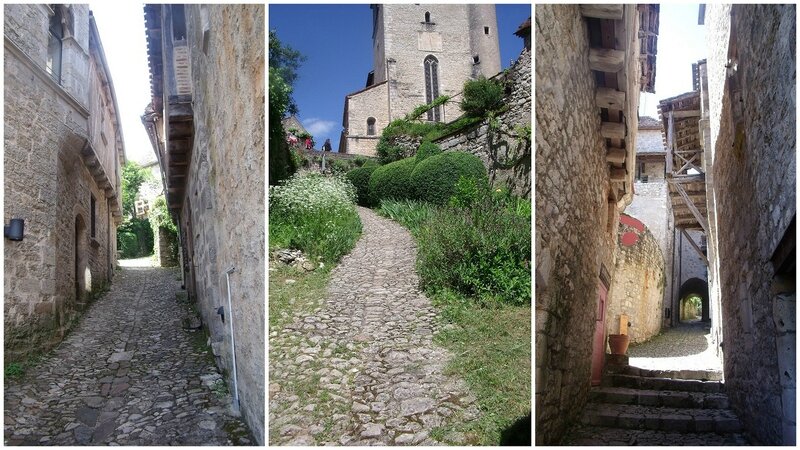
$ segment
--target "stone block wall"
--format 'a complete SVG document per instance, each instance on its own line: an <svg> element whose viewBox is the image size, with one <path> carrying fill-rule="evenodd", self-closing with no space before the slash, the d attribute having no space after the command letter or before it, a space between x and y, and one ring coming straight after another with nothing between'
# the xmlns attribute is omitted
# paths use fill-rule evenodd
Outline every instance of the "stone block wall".
<svg viewBox="0 0 800 450"><path fill-rule="evenodd" d="M795 339L793 330L778 326L782 315L794 317L794 274L788 294L774 282L779 278L770 260L796 213L796 112L795 108L796 52L796 14L794 5L726 5L708 4L706 12L708 59L708 77L714 188L714 195L708 197L716 212L720 291L724 333L724 367L727 392L746 429L762 444L795 444ZM736 71L728 71L725 66L731 57L737 61ZM729 43L737 48L738 54L729 55Z"/></svg>
<svg viewBox="0 0 800 450"><path fill-rule="evenodd" d="M155 255L161 267L174 267L178 266L179 262L176 254L173 253L173 247L178 245L177 237L162 227L160 227L157 234L155 237Z"/></svg>
<svg viewBox="0 0 800 450"><path fill-rule="evenodd" d="M577 5L535 5L536 37L536 197L536 279L535 283L536 329L535 395L536 399L536 444L551 444L560 441L566 425L578 417L588 397L595 318L597 308L601 266L613 277L617 229L617 207L608 203L609 183L605 144L600 134L600 116L594 101L595 82L588 64L588 44L587 27Z"/></svg>
<svg viewBox="0 0 800 450"><path fill-rule="evenodd" d="M197 303L204 321L208 328L232 393L234 384L229 322L231 315L234 325L238 386L241 411L258 442L264 443L265 373L265 305L264 166L265 56L264 41L265 7L260 5L186 5L187 38L190 49L195 128L194 144L182 217L192 222ZM228 311L226 270L235 269L230 275L232 312L223 324L215 310L221 305ZM208 33L208 45L203 47L204 32Z"/></svg>
<svg viewBox="0 0 800 450"><path fill-rule="evenodd" d="M518 127L530 126L531 108L531 52L524 49L515 63L501 79L511 91L504 96L504 104L508 105L508 109L497 117L500 126L498 130L490 130L487 120L459 132L445 136L435 141L444 151L455 150L467 152L478 156L487 168L494 185L508 185L519 195L530 196L531 182L531 150L519 133Z"/></svg>
<svg viewBox="0 0 800 450"><path fill-rule="evenodd" d="M116 255L116 228L105 192L100 189L81 158L80 151L88 140L88 121L94 111L54 82L43 68L47 44L47 9L39 5L6 5L5 32L11 41L4 45L4 105L5 111L4 134L4 219L7 224L12 217L25 219L25 235L22 241L5 241L4 293L5 355L8 360L22 359L28 354L48 350L58 343L85 306L91 293L111 278ZM91 237L91 195L95 197L95 238ZM80 215L85 227L76 241L76 219ZM83 16L76 15L74 19L88 26L88 7ZM80 287L76 288L76 252L78 257ZM40 41L43 22L45 36Z"/></svg>
<svg viewBox="0 0 800 450"><path fill-rule="evenodd" d="M606 334L619 334L620 315L626 314L631 325L628 331L631 343L643 342L660 332L662 323L662 304L664 297L665 276L663 255L655 236L638 220L628 217L626 223L621 220L618 230L618 238L615 256L616 266L613 283L609 292L606 316ZM634 227L631 223L638 224Z"/></svg>
<svg viewBox="0 0 800 450"><path fill-rule="evenodd" d="M375 156L377 143L382 131L390 123L390 116L388 108L388 86L386 82L349 96L347 100L347 110L348 132L346 145L347 153L371 156ZM371 117L375 119L375 135L371 136L367 135L367 120Z"/></svg>
<svg viewBox="0 0 800 450"><path fill-rule="evenodd" d="M645 153L650 152L664 152L666 149L663 144L663 138L660 130L644 129L639 129L638 131L636 144L637 152L641 152Z"/></svg>
<svg viewBox="0 0 800 450"><path fill-rule="evenodd" d="M707 274L708 270L706 264L685 236L678 232L677 243L680 247L680 251L681 259L679 267L680 274L680 278L679 282L681 285L692 278L700 279L707 282L709 278ZM703 231L699 230L686 230L689 235L699 247L701 244L701 239L704 235Z"/></svg>

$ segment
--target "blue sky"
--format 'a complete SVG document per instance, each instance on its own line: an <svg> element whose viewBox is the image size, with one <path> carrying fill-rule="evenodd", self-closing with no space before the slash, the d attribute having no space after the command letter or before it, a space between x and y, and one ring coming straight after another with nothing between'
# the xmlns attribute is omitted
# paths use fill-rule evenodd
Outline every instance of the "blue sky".
<svg viewBox="0 0 800 450"><path fill-rule="evenodd" d="M306 60L300 69L293 96L300 110L299 117L302 123L314 137L319 147L329 137L335 152L338 147L342 124L342 118L345 95L364 88L368 72L372 70L372 13L368 4L350 5L323 5L315 4L295 5L273 4L269 6L269 30L275 30L282 43L290 46L306 56ZM523 40L513 34L522 22L532 15L530 4L498 5L496 9L500 41L501 63L505 69L522 51Z"/></svg>
<svg viewBox="0 0 800 450"><path fill-rule="evenodd" d="M657 118L657 111L658 101L688 92L693 90L691 65L699 60L706 58L705 26L697 25L699 4L678 4L662 3L660 8L659 21L658 51L656 59L656 73L655 94L641 93L639 115Z"/></svg>

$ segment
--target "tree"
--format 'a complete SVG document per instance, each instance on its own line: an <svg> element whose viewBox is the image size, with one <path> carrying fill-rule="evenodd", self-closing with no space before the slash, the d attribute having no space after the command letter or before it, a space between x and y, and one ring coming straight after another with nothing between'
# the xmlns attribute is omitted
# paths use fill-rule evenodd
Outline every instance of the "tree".
<svg viewBox="0 0 800 450"><path fill-rule="evenodd" d="M141 186L145 182L152 179L152 175L146 170L133 161L128 161L123 167L121 179L122 189L122 200L123 214L131 218L135 218L136 213L135 208L135 202Z"/></svg>
<svg viewBox="0 0 800 450"><path fill-rule="evenodd" d="M121 184L124 221L117 229L117 241L121 256L125 258L149 255L153 247L153 234L147 219L136 219L135 202L142 184L154 179L151 173L134 162L128 161L123 168L121 178Z"/></svg>
<svg viewBox="0 0 800 450"><path fill-rule="evenodd" d="M293 84L297 78L297 72L301 64L305 59L299 52L281 43L274 31L269 31L269 115L270 119L269 132L269 185L275 185L280 181L289 177L297 168L291 155L290 150L285 138L285 133L281 121L287 112L291 114L296 114L298 109L292 97Z"/></svg>

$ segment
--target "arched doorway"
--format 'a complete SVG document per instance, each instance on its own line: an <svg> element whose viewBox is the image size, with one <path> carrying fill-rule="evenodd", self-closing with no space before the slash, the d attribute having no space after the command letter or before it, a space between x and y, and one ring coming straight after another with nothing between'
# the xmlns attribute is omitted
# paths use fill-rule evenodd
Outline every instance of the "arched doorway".
<svg viewBox="0 0 800 450"><path fill-rule="evenodd" d="M710 322L708 283L704 280L697 278L691 278L682 284L679 293L679 322L692 322L697 321Z"/></svg>
<svg viewBox="0 0 800 450"><path fill-rule="evenodd" d="M74 252L74 279L75 301L77 305L84 305L88 299L86 294L90 287L91 277L88 265L86 226L85 219L79 214L75 217Z"/></svg>

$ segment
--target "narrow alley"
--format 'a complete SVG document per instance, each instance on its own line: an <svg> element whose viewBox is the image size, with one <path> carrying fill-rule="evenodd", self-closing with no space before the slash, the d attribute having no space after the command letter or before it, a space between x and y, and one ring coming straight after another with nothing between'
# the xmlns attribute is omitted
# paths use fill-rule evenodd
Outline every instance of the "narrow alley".
<svg viewBox="0 0 800 450"><path fill-rule="evenodd" d="M231 397L215 365L203 332L183 329L183 321L190 307L176 300L175 294L181 290L177 269L148 267L150 257L137 260L123 261L110 290L91 305L79 323L57 348L28 370L21 379L5 378L5 445L252 445L254 441L244 423L230 414Z"/></svg>

